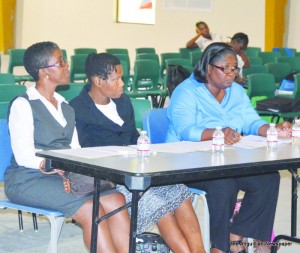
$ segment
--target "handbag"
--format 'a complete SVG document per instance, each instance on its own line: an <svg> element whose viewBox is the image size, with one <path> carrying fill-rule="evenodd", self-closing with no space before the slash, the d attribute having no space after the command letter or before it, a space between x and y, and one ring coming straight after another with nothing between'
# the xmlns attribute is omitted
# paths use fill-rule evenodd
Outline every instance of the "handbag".
<svg viewBox="0 0 300 253"><path fill-rule="evenodd" d="M169 247L167 245L163 240L159 234L147 232L145 233L144 233L137 235L136 240L136 253L169 253L170 251Z"/></svg>
<svg viewBox="0 0 300 253"><path fill-rule="evenodd" d="M62 176L64 180L64 188L67 193L71 193L79 197L85 197L93 194L94 190L94 178L89 176L83 175L77 173L69 172L63 172ZM116 185L110 181L106 180L100 180L100 192L106 191L114 189Z"/></svg>

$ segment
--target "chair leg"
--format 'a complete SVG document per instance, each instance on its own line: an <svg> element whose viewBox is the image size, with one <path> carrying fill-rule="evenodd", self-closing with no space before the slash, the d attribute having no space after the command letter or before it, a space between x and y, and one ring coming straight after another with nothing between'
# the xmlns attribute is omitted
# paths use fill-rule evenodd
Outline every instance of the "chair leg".
<svg viewBox="0 0 300 253"><path fill-rule="evenodd" d="M50 242L48 248L48 253L56 253L58 252L57 249L58 240L61 232L64 221L64 217L61 217L47 216L50 222L51 230L51 235Z"/></svg>
<svg viewBox="0 0 300 253"><path fill-rule="evenodd" d="M20 210L18 210L18 215L19 229L20 232L23 232L23 224L22 211Z"/></svg>

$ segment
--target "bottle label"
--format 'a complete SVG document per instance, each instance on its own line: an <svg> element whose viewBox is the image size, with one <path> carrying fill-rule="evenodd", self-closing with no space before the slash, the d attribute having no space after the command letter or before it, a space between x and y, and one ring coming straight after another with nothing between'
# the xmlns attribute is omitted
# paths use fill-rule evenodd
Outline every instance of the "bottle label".
<svg viewBox="0 0 300 253"><path fill-rule="evenodd" d="M224 138L220 137L222 138L218 137L214 137L212 141L212 145L221 146L225 145L224 144Z"/></svg>
<svg viewBox="0 0 300 253"><path fill-rule="evenodd" d="M292 137L295 138L300 138L300 129L298 130L292 130Z"/></svg>
<svg viewBox="0 0 300 253"><path fill-rule="evenodd" d="M277 142L278 136L277 134L268 134L267 137L267 142Z"/></svg>
<svg viewBox="0 0 300 253"><path fill-rule="evenodd" d="M150 143L149 142L147 143L137 143L138 145L138 151L149 151L150 149Z"/></svg>

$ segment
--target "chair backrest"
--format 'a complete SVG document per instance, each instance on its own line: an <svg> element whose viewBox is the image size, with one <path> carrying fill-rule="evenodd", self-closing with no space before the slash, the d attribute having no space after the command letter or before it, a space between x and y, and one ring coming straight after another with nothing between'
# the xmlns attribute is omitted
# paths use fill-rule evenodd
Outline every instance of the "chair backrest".
<svg viewBox="0 0 300 253"><path fill-rule="evenodd" d="M280 56L282 57L278 57L278 59L277 59L279 63L289 63L291 65L292 69L292 71L299 71L300 73L300 57L296 57Z"/></svg>
<svg viewBox="0 0 300 253"><path fill-rule="evenodd" d="M278 53L280 53L281 56L294 57L296 50L296 49L285 47L274 47L272 51Z"/></svg>
<svg viewBox="0 0 300 253"><path fill-rule="evenodd" d="M62 54L63 58L63 59L67 60L68 58L67 57L67 53L66 49L61 49Z"/></svg>
<svg viewBox="0 0 300 253"><path fill-rule="evenodd" d="M142 129L143 125L143 116L145 112L151 109L151 104L150 100L146 99L133 99L132 97L131 102L133 106L134 112L134 113L136 128Z"/></svg>
<svg viewBox="0 0 300 253"><path fill-rule="evenodd" d="M14 98L17 96L22 94L26 92L26 86L22 85L10 84L2 84L4 85L0 85L0 102L9 102Z"/></svg>
<svg viewBox="0 0 300 253"><path fill-rule="evenodd" d="M15 79L13 74L11 73L0 73L0 84L15 84Z"/></svg>
<svg viewBox="0 0 300 253"><path fill-rule="evenodd" d="M194 51L190 52L190 58L189 56L191 66L195 67L201 58L202 54L202 53L199 49L198 51Z"/></svg>
<svg viewBox="0 0 300 253"><path fill-rule="evenodd" d="M179 65L185 68L191 73L193 72L194 68L195 67L191 66L190 61L189 59L177 58L173 58L175 59L166 59L166 67L167 69L169 65Z"/></svg>
<svg viewBox="0 0 300 253"><path fill-rule="evenodd" d="M8 70L7 72L9 73L13 73L14 66L15 67L20 66L24 66L23 62L24 52L25 54L25 49L10 49L9 52Z"/></svg>
<svg viewBox="0 0 300 253"><path fill-rule="evenodd" d="M136 56L137 54L146 53L151 53L155 54L156 52L155 48L151 47L144 47L140 48L136 48L135 50L136 52Z"/></svg>
<svg viewBox="0 0 300 253"><path fill-rule="evenodd" d="M56 92L60 94L62 96L68 101L72 100L75 97L79 95L83 88L85 84L77 83L69 83L71 84L63 85L58 85L56 89Z"/></svg>
<svg viewBox="0 0 300 253"><path fill-rule="evenodd" d="M133 90L138 90L140 81L146 81L149 83L148 88L156 88L158 87L159 75L159 64L154 60L136 60L135 63L134 69L133 86Z"/></svg>
<svg viewBox="0 0 300 253"><path fill-rule="evenodd" d="M251 74L260 73L268 73L268 70L266 66L262 65L251 65L248 67L243 67L242 72L243 76L246 77Z"/></svg>
<svg viewBox="0 0 300 253"><path fill-rule="evenodd" d="M84 54L97 53L97 49L95 48L76 48L75 47L74 52L75 55L80 54Z"/></svg>
<svg viewBox="0 0 300 253"><path fill-rule="evenodd" d="M276 63L277 61L277 57L281 56L280 55L279 53L273 52L261 52L257 54L259 55L258 56L262 58L263 64L270 63Z"/></svg>
<svg viewBox="0 0 300 253"><path fill-rule="evenodd" d="M277 83L281 82L288 73L291 72L292 68L290 64L288 63L280 63L276 62L278 63L266 63L265 65L267 68L269 73L274 75L275 79L276 84Z"/></svg>
<svg viewBox="0 0 300 253"><path fill-rule="evenodd" d="M295 84L294 85L294 89L293 93L291 97L295 99L300 99L300 72L299 74L295 74L294 77Z"/></svg>
<svg viewBox="0 0 300 253"><path fill-rule="evenodd" d="M129 55L128 49L124 48L109 48L105 49L105 52L111 54L125 54Z"/></svg>
<svg viewBox="0 0 300 253"><path fill-rule="evenodd" d="M0 102L0 119L7 119L7 115L9 104L11 102Z"/></svg>
<svg viewBox="0 0 300 253"><path fill-rule="evenodd" d="M188 59L190 59L190 52L201 52L199 48L198 47L196 48L179 48L179 53L181 54L181 58Z"/></svg>
<svg viewBox="0 0 300 253"><path fill-rule="evenodd" d="M160 64L161 62L160 71L160 75L161 79L165 74L166 68L166 61L164 60L168 59L181 58L181 54L180 53L176 53L170 52L172 53L162 53L160 54L161 58Z"/></svg>
<svg viewBox="0 0 300 253"><path fill-rule="evenodd" d="M245 51L248 57L256 57L258 56L258 52L259 53L262 51L260 47L247 47Z"/></svg>
<svg viewBox="0 0 300 253"><path fill-rule="evenodd" d="M257 56L258 57L248 57L249 61L250 61L250 65L263 65L263 62L261 57Z"/></svg>
<svg viewBox="0 0 300 253"><path fill-rule="evenodd" d="M144 59L155 60L159 63L159 58L158 54L154 53L141 53L136 55L136 60L140 60Z"/></svg>
<svg viewBox="0 0 300 253"><path fill-rule="evenodd" d="M167 135L168 131L169 122L167 116L167 108L158 108L160 109L155 109L147 111L144 115L143 120L143 130L146 130L151 143L153 144L158 143L164 143L166 140Z"/></svg>
<svg viewBox="0 0 300 253"><path fill-rule="evenodd" d="M6 169L10 164L10 163L12 152L11 146L9 133L8 130L8 124L6 119L0 119L0 158L1 156L0 163L0 181L2 182L4 179L4 174Z"/></svg>
<svg viewBox="0 0 300 253"><path fill-rule="evenodd" d="M77 54L79 55L75 55L71 56L70 69L70 81L72 84L75 80L75 76L76 74L80 74L85 76L85 62L88 55L86 54ZM86 79L84 78L84 76L82 80Z"/></svg>
<svg viewBox="0 0 300 253"><path fill-rule="evenodd" d="M267 98L271 98L275 96L276 85L274 76L271 74L259 73L255 73L257 74L251 74L247 76L248 86L248 95L250 99L253 97L259 96L263 96Z"/></svg>
<svg viewBox="0 0 300 253"><path fill-rule="evenodd" d="M117 57L120 61L126 61L127 63L128 69L126 70L130 73L131 64L130 63L130 58L128 54L117 53L113 53L113 55Z"/></svg>
<svg viewBox="0 0 300 253"><path fill-rule="evenodd" d="M123 60L120 60L122 66L123 72L122 81L123 79L124 85L124 89L125 91L128 90L128 89L130 85L131 80L130 79L130 74L128 66L128 62Z"/></svg>

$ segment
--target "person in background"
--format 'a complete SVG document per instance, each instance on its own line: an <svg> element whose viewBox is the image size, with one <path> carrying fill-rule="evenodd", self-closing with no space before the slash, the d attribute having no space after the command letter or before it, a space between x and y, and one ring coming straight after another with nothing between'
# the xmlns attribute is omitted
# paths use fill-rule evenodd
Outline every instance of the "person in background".
<svg viewBox="0 0 300 253"><path fill-rule="evenodd" d="M222 42L222 38L221 35L215 33L211 33L208 26L205 22L201 21L200 21L196 23L196 35L186 43L186 47L189 48L194 48L198 47L201 49L202 53L206 47L213 42Z"/></svg>
<svg viewBox="0 0 300 253"><path fill-rule="evenodd" d="M86 73L89 83L83 89L80 95L70 101L70 105L74 108L76 117L76 124L80 143L82 147L87 147L116 145L120 146L136 144L139 134L136 129L133 108L129 97L123 93L124 84L122 80L123 71L119 59L111 54L103 53L97 54L93 53L88 55L85 66ZM182 184L168 186L152 187L145 192L139 201L138 210L137 233L139 234L147 231L156 223L158 227L161 235L173 252L179 252L184 253L191 252L205 252L203 245L200 227L191 202L191 194L188 188ZM125 186L118 185L117 189L125 195L128 202L131 201L131 195Z"/></svg>
<svg viewBox="0 0 300 253"><path fill-rule="evenodd" d="M5 172L5 193L12 202L29 206L56 210L60 211L66 217L74 219L83 228L83 237L85 245L90 249L93 202L93 196L79 197L65 191L63 179L61 175L62 171L53 170L58 173L46 174L41 172L45 166L45 159L35 156L36 152L42 150L57 149L80 148L75 123L75 114L71 106L55 90L59 84L69 84L69 65L64 59L61 51L57 44L50 42L39 42L29 47L24 53L24 67L36 82L35 87L28 88L27 92L12 101L8 119L13 155L11 164ZM129 237L130 219L126 209L101 222L98 228L98 247L96 252L127 253L129 249ZM100 199L99 216L102 216L124 205L125 197L113 188L101 193Z"/></svg>
<svg viewBox="0 0 300 253"><path fill-rule="evenodd" d="M242 84L246 82L246 78L242 76L242 68L244 67L248 67L250 66L250 62L245 52L249 42L248 36L244 33L239 32L239 33L234 34L230 42L227 43L233 48L237 55L237 65L240 69L241 70L239 74L236 77L235 81L238 83Z"/></svg>
<svg viewBox="0 0 300 253"><path fill-rule="evenodd" d="M221 126L225 136L225 144L233 145L240 140L241 134L266 136L269 124L260 118L252 106L248 97L241 86L233 81L240 70L237 61L236 52L227 43L212 43L205 50L192 75L178 86L173 93L167 111L167 116L170 121L167 138L167 142L190 141L194 142L212 140L213 133L217 126ZM229 252L238 253L245 253L246 249L242 242L242 238L252 238L263 241L269 241L271 237L278 195L280 178L278 172L256 176L238 177L198 182L192 182L189 186L206 191L210 215L211 237L211 253ZM239 189L245 192L240 211L230 225L230 220L233 214ZM290 123L285 122L276 125L280 136L291 136Z"/></svg>

